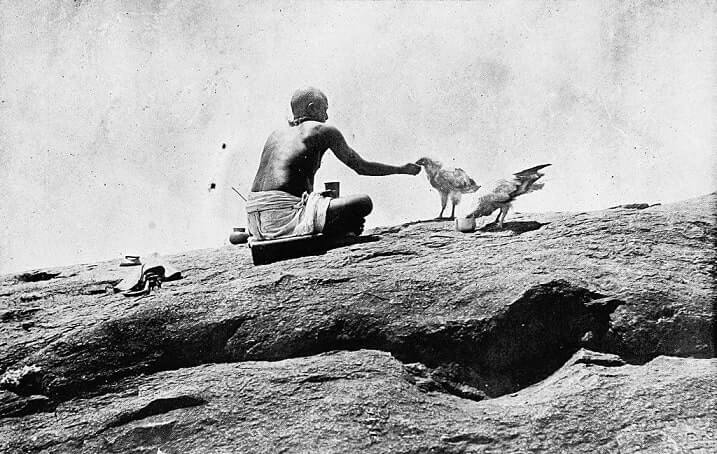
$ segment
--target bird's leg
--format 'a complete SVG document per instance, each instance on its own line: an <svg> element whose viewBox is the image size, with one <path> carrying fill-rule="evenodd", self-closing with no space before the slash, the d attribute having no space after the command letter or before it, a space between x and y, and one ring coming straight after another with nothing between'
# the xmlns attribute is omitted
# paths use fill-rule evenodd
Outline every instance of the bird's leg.
<svg viewBox="0 0 717 454"><path fill-rule="evenodd" d="M452 192L449 194L452 204L450 220L455 219L455 209L457 204L460 203L461 197L461 193L459 192Z"/></svg>
<svg viewBox="0 0 717 454"><path fill-rule="evenodd" d="M501 207L500 211L499 211L497 216L494 222L495 224L499 223L499 220L502 213L503 207Z"/></svg>
<svg viewBox="0 0 717 454"><path fill-rule="evenodd" d="M443 213L445 209L447 202L448 194L446 193L440 193L442 208L440 213L438 219L443 219Z"/></svg>
<svg viewBox="0 0 717 454"><path fill-rule="evenodd" d="M509 206L504 206L506 207L501 208L499 226L500 229L503 229L504 220L509 210Z"/></svg>

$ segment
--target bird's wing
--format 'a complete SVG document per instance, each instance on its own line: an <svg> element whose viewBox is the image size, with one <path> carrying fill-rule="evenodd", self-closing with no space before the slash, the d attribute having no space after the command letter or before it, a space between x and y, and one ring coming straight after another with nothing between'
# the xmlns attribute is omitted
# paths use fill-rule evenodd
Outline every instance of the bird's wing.
<svg viewBox="0 0 717 454"><path fill-rule="evenodd" d="M462 169L456 168L458 169L442 169L438 171L434 180L436 187L441 189L445 192L451 192L451 191L464 193L467 192L473 192L478 189L478 186L472 178Z"/></svg>
<svg viewBox="0 0 717 454"><path fill-rule="evenodd" d="M493 199L497 202L507 202L511 201L514 197L514 193L519 189L519 184L514 180L508 180L502 179L497 182L491 192Z"/></svg>
<svg viewBox="0 0 717 454"><path fill-rule="evenodd" d="M539 170L551 164L545 164L530 168L514 174L512 178L497 181L491 190L481 195L478 199L476 206L471 215L475 217L483 216L487 216L500 207L512 202L515 198L526 193L541 189L543 184L535 182L543 176Z"/></svg>
<svg viewBox="0 0 717 454"><path fill-rule="evenodd" d="M431 185L435 188L440 192L447 193L451 191L452 189L449 179L446 178L443 171L439 170L433 177L431 180Z"/></svg>
<svg viewBox="0 0 717 454"><path fill-rule="evenodd" d="M491 213L505 204L510 203L514 198L510 195L516 190L517 185L514 181L506 180L500 180L495 183L492 189L480 195L477 200L475 207L470 215L474 217L487 216L491 214Z"/></svg>
<svg viewBox="0 0 717 454"><path fill-rule="evenodd" d="M480 186L469 176L467 172L460 168L456 168L454 171L454 175L455 175L457 179L461 181L461 192L475 192Z"/></svg>
<svg viewBox="0 0 717 454"><path fill-rule="evenodd" d="M543 188L542 184L538 185L534 183L544 175L538 171L550 165L551 164L545 164L526 169L514 174L513 178L516 184L516 189L510 194L514 198L527 193Z"/></svg>

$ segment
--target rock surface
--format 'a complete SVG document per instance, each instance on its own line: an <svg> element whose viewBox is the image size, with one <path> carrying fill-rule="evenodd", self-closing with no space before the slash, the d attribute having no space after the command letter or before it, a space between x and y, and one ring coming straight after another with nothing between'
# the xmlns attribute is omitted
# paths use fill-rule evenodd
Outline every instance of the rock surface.
<svg viewBox="0 0 717 454"><path fill-rule="evenodd" d="M504 397L478 402L439 392L425 392L415 385L400 362L384 352L361 350L329 353L274 362L248 362L205 365L122 380L122 391L61 403L52 414L44 413L7 420L0 433L0 446L8 451L83 452L159 452L175 453L198 452L445 452L635 452L647 449L656 452L701 452L713 452L715 429L710 417L717 403L717 388L713 374L716 360L660 357L642 366L604 365L597 356L597 365L584 359L570 362L545 381Z"/></svg>
<svg viewBox="0 0 717 454"><path fill-rule="evenodd" d="M713 452L715 447L715 371L713 325L716 194L676 204L617 208L599 212L514 215L500 232L489 225L470 235L454 231L451 223L431 221L373 230L373 241L331 250L325 254L255 267L245 246L197 251L168 258L186 276L143 298L128 298L106 291L126 272L110 262L0 277L0 452L455 452L594 451Z"/></svg>

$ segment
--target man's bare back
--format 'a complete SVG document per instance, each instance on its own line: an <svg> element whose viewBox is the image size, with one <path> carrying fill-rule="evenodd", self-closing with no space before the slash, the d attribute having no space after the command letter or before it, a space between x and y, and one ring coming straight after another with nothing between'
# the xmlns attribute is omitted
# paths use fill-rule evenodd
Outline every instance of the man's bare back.
<svg viewBox="0 0 717 454"><path fill-rule="evenodd" d="M263 150L259 168L252 187L252 191L281 190L300 197L305 192L313 192L314 177L320 166L323 155L329 148L345 164L361 175L417 174L420 168L414 164L408 164L399 167L365 161L347 145L341 133L334 127L315 121L305 121L297 126L275 131L270 135Z"/></svg>
<svg viewBox="0 0 717 454"><path fill-rule="evenodd" d="M281 191L300 197L306 192L311 193L314 187L314 177L320 166L324 153L330 149L339 160L361 175L379 176L396 174L417 175L421 167L411 162L400 167L365 160L347 144L341 132L335 127L324 123L327 119L328 102L325 95L316 89L310 88L295 92L291 103L294 119L290 127L274 131L268 138L263 150L258 170L252 186L252 192L273 191ZM327 213L326 227L330 231L358 230L357 224L363 225L363 218L372 210L372 203L368 195L355 195L331 200Z"/></svg>
<svg viewBox="0 0 717 454"><path fill-rule="evenodd" d="M263 150L259 168L252 187L252 191L280 190L301 197L304 192L313 192L314 176L320 166L323 155L328 148L325 129L321 123L314 121L306 121L297 126L275 131L268 138Z"/></svg>

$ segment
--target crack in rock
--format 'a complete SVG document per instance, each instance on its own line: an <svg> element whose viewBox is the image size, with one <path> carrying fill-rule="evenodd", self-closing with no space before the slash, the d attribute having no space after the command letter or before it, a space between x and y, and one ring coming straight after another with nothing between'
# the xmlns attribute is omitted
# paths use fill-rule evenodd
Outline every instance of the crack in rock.
<svg viewBox="0 0 717 454"><path fill-rule="evenodd" d="M49 411L52 406L48 397L40 395L20 396L14 393L7 391L0 391L0 418L18 417L44 411Z"/></svg>
<svg viewBox="0 0 717 454"><path fill-rule="evenodd" d="M572 357L563 367L571 366L577 364L594 365L606 367L619 367L627 364L619 355L596 352L584 349L581 349L572 356Z"/></svg>
<svg viewBox="0 0 717 454"><path fill-rule="evenodd" d="M439 324L407 325L394 323L381 317L347 312L338 312L328 321L324 320L320 325L287 330L280 319L272 317L254 319L241 326L226 346L234 360L277 360L301 356L308 356L333 350L375 349L389 352L403 363L420 362L444 375L442 388L449 388L451 383L461 384L452 388L460 394L460 385L466 385L479 391L467 390L465 394L496 396L511 392L541 380L557 369L581 346L598 347L609 327L609 313L622 302L561 281L554 281L530 289L501 313L490 318L454 320ZM584 340L587 332L591 333L589 341Z"/></svg>
<svg viewBox="0 0 717 454"><path fill-rule="evenodd" d="M148 417L169 412L176 409L193 407L208 403L203 398L190 395L180 395L171 397L157 398L153 399L138 409L126 411L117 416L107 423L105 427L107 429L127 424L132 421L144 419Z"/></svg>
<svg viewBox="0 0 717 454"><path fill-rule="evenodd" d="M357 263L374 259L387 257L406 256L415 256L419 255L415 252L410 250L394 250L392 251L381 251L364 254L352 259L352 263Z"/></svg>
<svg viewBox="0 0 717 454"><path fill-rule="evenodd" d="M449 436L445 436L441 437L442 441L450 443L457 443L480 444L482 445L496 442L496 439L487 435L476 433L463 433Z"/></svg>

